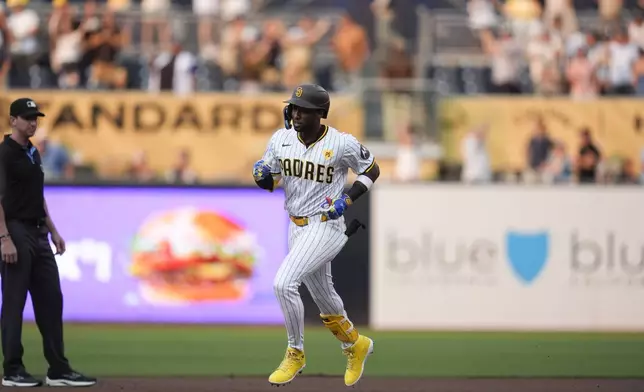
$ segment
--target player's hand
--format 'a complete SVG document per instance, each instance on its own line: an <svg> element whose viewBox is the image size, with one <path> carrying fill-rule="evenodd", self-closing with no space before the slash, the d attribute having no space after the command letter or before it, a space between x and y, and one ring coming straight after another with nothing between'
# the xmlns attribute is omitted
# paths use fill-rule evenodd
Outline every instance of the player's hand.
<svg viewBox="0 0 644 392"><path fill-rule="evenodd" d="M9 237L5 237L0 240L0 244L2 259L5 262L9 264L17 263L17 250L11 238Z"/></svg>
<svg viewBox="0 0 644 392"><path fill-rule="evenodd" d="M58 255L62 255L65 253L66 249L66 245L64 240L59 233L56 232L51 234L51 238L56 248L56 254Z"/></svg>
<svg viewBox="0 0 644 392"><path fill-rule="evenodd" d="M334 199L327 197L325 202L322 205L322 215L332 220L338 219L343 215L347 208L351 205L352 201L347 194L343 194L340 198Z"/></svg>
<svg viewBox="0 0 644 392"><path fill-rule="evenodd" d="M260 181L270 176L271 176L271 170L270 168L263 160L259 160L254 164L253 169L253 176L256 181Z"/></svg>

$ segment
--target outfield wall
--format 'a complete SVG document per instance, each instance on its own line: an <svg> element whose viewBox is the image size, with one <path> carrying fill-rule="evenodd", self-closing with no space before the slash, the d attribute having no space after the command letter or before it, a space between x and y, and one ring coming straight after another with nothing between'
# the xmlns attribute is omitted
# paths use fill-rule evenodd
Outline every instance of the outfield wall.
<svg viewBox="0 0 644 392"><path fill-rule="evenodd" d="M636 187L592 187L469 186L440 184L392 185L382 183L357 202L347 213L347 223L356 217L368 227L354 235L333 263L335 285L353 322L383 330L517 330L644 331L644 189ZM65 299L65 321L125 323L175 323L283 325L283 319L272 289L273 278L287 251L288 218L283 209L284 195L280 189L272 194L253 187L191 187L105 184L97 185L47 185L46 196L54 218L67 241L67 253L57 257ZM221 243L218 260L228 260L200 271L213 279L207 285L181 273L173 274L172 285L150 273L150 265L166 263L166 271L180 271L187 258L197 267L200 254ZM319 325L319 312L304 286L300 287L309 323ZM25 319L34 320L30 302L25 308ZM246 256L234 258L235 251Z"/></svg>
<svg viewBox="0 0 644 392"><path fill-rule="evenodd" d="M423 185L392 186L384 184L374 187L371 197L370 322L375 329L512 330L644 330L644 189L637 187L566 187Z"/></svg>

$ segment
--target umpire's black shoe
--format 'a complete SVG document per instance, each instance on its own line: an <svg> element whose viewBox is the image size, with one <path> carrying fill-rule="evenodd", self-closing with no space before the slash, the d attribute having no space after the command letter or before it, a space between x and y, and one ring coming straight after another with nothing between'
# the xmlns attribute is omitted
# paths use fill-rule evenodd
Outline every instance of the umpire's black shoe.
<svg viewBox="0 0 644 392"><path fill-rule="evenodd" d="M26 372L23 372L18 374L12 375L5 375L2 380L2 386L9 387L38 387L42 385L41 381L35 378Z"/></svg>
<svg viewBox="0 0 644 392"><path fill-rule="evenodd" d="M87 387L95 385L97 382L96 378L89 377L75 371L71 371L63 374L48 374L45 381L48 386L55 387Z"/></svg>

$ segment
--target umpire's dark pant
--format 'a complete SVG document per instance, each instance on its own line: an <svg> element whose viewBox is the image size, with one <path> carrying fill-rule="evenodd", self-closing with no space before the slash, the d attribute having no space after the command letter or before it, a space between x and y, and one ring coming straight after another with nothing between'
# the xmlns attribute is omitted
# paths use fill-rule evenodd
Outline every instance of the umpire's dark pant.
<svg viewBox="0 0 644 392"><path fill-rule="evenodd" d="M22 360L23 355L22 336L23 314L28 291L31 296L36 322L42 336L44 355L49 364L50 372L61 374L69 371L69 365L64 353L62 312L63 308L63 301L57 266L44 222L8 221L7 227L17 251L17 263L9 264L2 262L1 266L2 288L1 329L4 375L17 374L25 370Z"/></svg>

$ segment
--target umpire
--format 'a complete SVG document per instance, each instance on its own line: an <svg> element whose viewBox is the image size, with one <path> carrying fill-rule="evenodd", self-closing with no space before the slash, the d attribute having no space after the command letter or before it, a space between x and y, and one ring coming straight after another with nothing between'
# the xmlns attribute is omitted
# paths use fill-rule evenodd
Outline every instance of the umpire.
<svg viewBox="0 0 644 392"><path fill-rule="evenodd" d="M41 381L33 377L27 372L22 360L23 348L21 340L24 309L28 291L31 295L36 322L42 336L44 353L49 365L45 384L52 386L90 386L96 384L96 379L85 376L73 370L64 354L63 329L63 301L57 264L48 237L49 233L59 255L65 252L65 243L56 228L49 214L44 197L44 176L39 153L29 140L36 132L39 117L44 117L35 102L28 98L20 98L10 105L10 117L11 135L6 135L0 146L0 247L2 259L0 272L2 293L1 330L4 375L1 385L9 387L34 387L42 385Z"/></svg>

